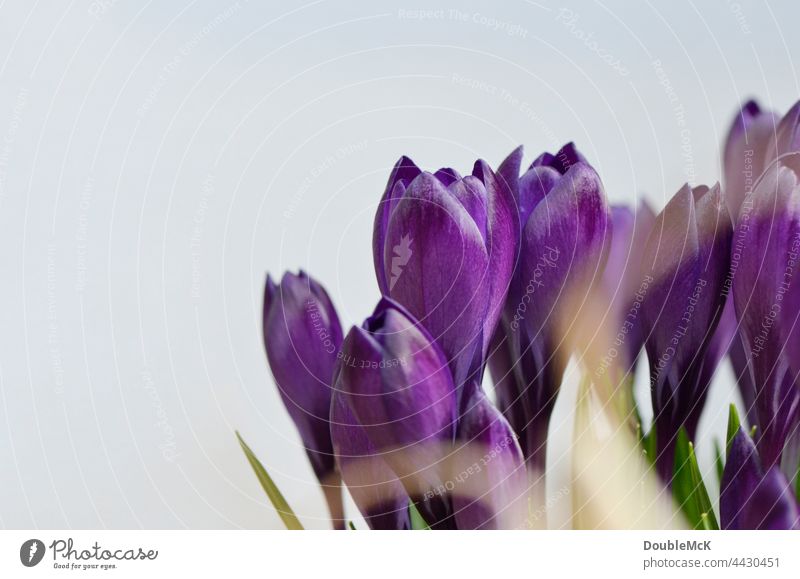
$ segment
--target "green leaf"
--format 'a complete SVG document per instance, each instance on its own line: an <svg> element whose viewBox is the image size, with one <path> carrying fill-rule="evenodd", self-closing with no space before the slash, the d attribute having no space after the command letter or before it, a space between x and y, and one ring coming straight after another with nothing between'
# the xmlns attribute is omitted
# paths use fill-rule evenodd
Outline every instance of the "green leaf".
<svg viewBox="0 0 800 579"><path fill-rule="evenodd" d="M739 430L741 425L737 410L735 404L731 403L729 411L729 417L727 429L726 457L729 451L732 441L736 434Z"/></svg>
<svg viewBox="0 0 800 579"><path fill-rule="evenodd" d="M648 433L643 438L645 453L651 465L655 465L657 454L657 438L655 426L653 425Z"/></svg>
<svg viewBox="0 0 800 579"><path fill-rule="evenodd" d="M674 475L672 483L673 496L680 506L693 528L698 529L718 529L718 525L707 490L703 482L692 443L688 439L685 429L681 428L679 432L675 452Z"/></svg>
<svg viewBox="0 0 800 579"><path fill-rule="evenodd" d="M302 530L303 526L261 463L249 447L244 441L237 430L236 435L241 447L244 452L262 487L288 530Z"/></svg>
<svg viewBox="0 0 800 579"><path fill-rule="evenodd" d="M353 522L354 521L348 521L347 523L349 530L357 530Z"/></svg>
<svg viewBox="0 0 800 579"><path fill-rule="evenodd" d="M715 461L716 471L717 476L719 485L721 486L724 469L724 460L722 451L719 440L715 438L714 441Z"/></svg>
<svg viewBox="0 0 800 579"><path fill-rule="evenodd" d="M409 501L409 512L412 530L430 530L429 526L425 520L412 501Z"/></svg>

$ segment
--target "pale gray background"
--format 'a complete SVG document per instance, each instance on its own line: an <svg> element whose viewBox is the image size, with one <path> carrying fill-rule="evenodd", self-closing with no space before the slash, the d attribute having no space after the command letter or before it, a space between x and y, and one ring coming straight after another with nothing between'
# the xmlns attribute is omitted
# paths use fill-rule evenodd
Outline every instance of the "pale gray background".
<svg viewBox="0 0 800 579"><path fill-rule="evenodd" d="M404 152L428 168L449 164L466 172L479 154L495 165L519 142L527 146L527 158L573 139L600 172L611 200L633 202L643 194L658 208L687 178L698 184L719 179L719 146L738 103L752 94L784 111L800 96L794 58L800 55L796 1L566 2L578 19L569 25L554 1L467 2L456 3L332 2L241 2L14 1L0 6L0 527L270 527L280 525L237 446L232 430L241 429L309 528L325 526L322 499L265 364L259 327L263 274L304 267L327 285L347 327L364 319L379 296L372 272L370 237L372 215L392 163ZM733 386L728 368L719 376L712 401L721 411L704 419L699 451L708 471L711 432L721 432ZM560 401L554 428L569 434L568 395ZM411 18L407 11L420 8L442 10L426 19ZM550 514L552 526L564 523L567 504ZM563 443L554 445L553 460L564 466ZM605 63L596 49L619 61L617 68ZM563 484L564 473L553 475L551 485Z"/></svg>

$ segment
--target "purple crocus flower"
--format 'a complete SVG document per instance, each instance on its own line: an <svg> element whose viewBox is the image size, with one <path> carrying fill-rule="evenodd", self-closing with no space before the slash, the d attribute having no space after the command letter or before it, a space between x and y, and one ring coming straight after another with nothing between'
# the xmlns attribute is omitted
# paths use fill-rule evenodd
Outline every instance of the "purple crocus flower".
<svg viewBox="0 0 800 579"><path fill-rule="evenodd" d="M800 510L787 479L776 465L765 471L752 440L740 427L731 441L721 483L720 506L721 525L723 529L738 530L751 530L760 529L779 530L800 529Z"/></svg>
<svg viewBox="0 0 800 579"><path fill-rule="evenodd" d="M779 116L773 111L764 109L754 100L749 100L743 104L733 120L726 139L724 149L723 182L726 199L732 219L737 222L742 203L765 168L770 150L775 141ZM737 322L732 298L728 299L717 333L717 342L725 342L730 345L729 355L750 422L755 422L755 387L747 367L747 355L737 330Z"/></svg>
<svg viewBox="0 0 800 579"><path fill-rule="evenodd" d="M331 437L339 471L352 497L370 528L374 530L405 530L411 528L408 509L409 498L402 484L369 439L364 429L356 419L341 392L334 392L331 410Z"/></svg>
<svg viewBox="0 0 800 579"><path fill-rule="evenodd" d="M342 331L336 311L324 288L302 271L297 275L287 272L277 286L268 275L264 294L263 331L267 358L284 404L299 432L314 471L324 490L334 524L341 527L343 523L339 476L336 472L329 423L333 374L342 340Z"/></svg>
<svg viewBox="0 0 800 579"><path fill-rule="evenodd" d="M446 488L447 474L445 466L456 432L457 415L456 390L444 354L425 328L402 307L385 297L361 327L352 328L344 341L341 364L337 376L337 395L350 409L374 448L391 468L432 528L445 528L454 526L450 496L437 490Z"/></svg>
<svg viewBox="0 0 800 579"><path fill-rule="evenodd" d="M546 153L537 158L523 175L518 178L523 148L516 149L497 170L501 180L510 183L520 216L521 236L520 259L513 276L504 310L502 326L494 337L490 364L500 408L518 434L524 455L539 471L544 468L547 428L572 345L570 329L595 280L599 278L604 266L610 241L611 224L603 187L596 173L570 142L554 155Z"/></svg>
<svg viewBox="0 0 800 579"><path fill-rule="evenodd" d="M376 214L373 241L374 263L381 292L401 304L426 327L444 352L458 388L480 374L491 337L499 317L518 250L519 225L515 205L508 186L482 161L476 161L472 174L463 178L453 169L441 169L433 174L421 171L410 159L403 157L395 166Z"/></svg>
<svg viewBox="0 0 800 579"><path fill-rule="evenodd" d="M675 442L681 426L685 427L690 439L694 438L709 384L710 374L706 356L724 307L729 283L732 223L719 186L692 188L686 184L673 197L658 216L648 239L642 260L642 272L653 280L642 305L642 318L645 334L645 345L650 366L651 394L658 452L657 464L664 481L670 481L672 474Z"/></svg>
<svg viewBox="0 0 800 579"><path fill-rule="evenodd" d="M407 522L397 510L410 497L432 528L498 528L511 526L515 514L510 504L524 500L524 464L516 438L509 425L476 383L464 388L463 414L459 415L456 389L444 354L428 332L404 307L384 297L361 328L353 328L347 335L337 373L334 415L343 417L334 421L333 436L338 456L347 447L353 450L348 454L369 459L366 472L348 468L349 462L340 460L347 485L357 474L382 483L372 488L356 487L355 498L363 512L368 511L372 525L399 526ZM378 505L372 511L362 505Z"/></svg>
<svg viewBox="0 0 800 579"><path fill-rule="evenodd" d="M798 312L791 309L793 298L785 299L795 285L794 277L800 246L800 153L791 153L781 157L766 169L743 204L735 233L732 257L736 268L733 297L751 379L754 386L754 413L756 428L756 444L766 469L779 464L786 440L797 426L800 415L800 395L785 352L786 342Z"/></svg>

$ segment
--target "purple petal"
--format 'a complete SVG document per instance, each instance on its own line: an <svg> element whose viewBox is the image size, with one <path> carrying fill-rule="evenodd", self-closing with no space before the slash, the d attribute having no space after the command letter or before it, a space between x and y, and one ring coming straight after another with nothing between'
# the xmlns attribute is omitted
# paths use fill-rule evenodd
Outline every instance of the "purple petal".
<svg viewBox="0 0 800 579"><path fill-rule="evenodd" d="M401 530L410 528L408 509L409 498L399 480L368 438L362 426L358 423L340 391L333 394L331 417L331 434L338 467L354 501L371 529Z"/></svg>
<svg viewBox="0 0 800 579"><path fill-rule="evenodd" d="M734 119L725 142L724 159L724 182L726 198L731 216L736 220L742 203L746 195L752 190L752 186L767 164L767 152L775 138L775 133L778 122L778 115L771 111L763 110L755 101L751 100L743 105Z"/></svg>
<svg viewBox="0 0 800 579"><path fill-rule="evenodd" d="M453 504L458 529L484 529L517 528L525 515L527 506L525 491L526 480L523 456L511 427L478 386L471 388L469 398L465 400L466 410L459 422L457 448L453 455Z"/></svg>
<svg viewBox="0 0 800 579"><path fill-rule="evenodd" d="M743 509L749 504L751 497L763 477L763 471L755 447L750 437L740 428L731 442L721 482L720 501L720 511L721 525L723 529L741 529L745 528Z"/></svg>
<svg viewBox="0 0 800 579"><path fill-rule="evenodd" d="M503 179L498 178L484 161L477 161L473 172L484 182L486 194L487 220L487 241L488 269L486 281L489 287L488 296L488 308L483 324L483 358L487 355L490 341L499 321L507 297L519 251L520 225L512 190Z"/></svg>
<svg viewBox="0 0 800 579"><path fill-rule="evenodd" d="M517 204L519 199L519 186L520 169L524 151L523 146L519 146L500 164L496 172L497 178L500 184L508 188Z"/></svg>
<svg viewBox="0 0 800 579"><path fill-rule="evenodd" d="M734 239L732 262L735 269L733 296L744 351L755 387L755 412L758 428L758 449L766 466L778 463L786 437L797 422L799 397L791 376L787 376L788 365L784 350L787 334L781 323L790 315L784 295L791 282L796 240L800 239L800 188L797 177L800 166L800 153L793 153L780 158L765 171L743 204Z"/></svg>
<svg viewBox="0 0 800 579"><path fill-rule="evenodd" d="M563 175L567 173L570 168L579 163L588 164L584 156L580 153L572 142L565 144L555 155L548 153L544 153L532 163L531 168L548 166L554 169L559 173Z"/></svg>
<svg viewBox="0 0 800 579"><path fill-rule="evenodd" d="M384 249L386 233L391 215L395 208L398 201L402 196L406 188L421 172L410 158L403 156L396 163L391 173L386 187L376 213L373 230L373 253L374 265L379 286L383 295L388 294L388 279L384 262Z"/></svg>
<svg viewBox="0 0 800 579"><path fill-rule="evenodd" d="M433 174L445 187L449 187L453 183L460 180L461 178L460 174L452 168L441 168Z"/></svg>
<svg viewBox="0 0 800 579"><path fill-rule="evenodd" d="M532 212L525 226L523 234L522 281L527 282L522 299L527 310L514 315L523 319L532 337L550 328L563 331L569 324L566 318L574 314L574 309L582 304L592 283L599 278L605 264L611 236L611 223L601 182L592 168L582 163L576 163L564 176L540 204Z"/></svg>
<svg viewBox="0 0 800 579"><path fill-rule="evenodd" d="M764 170L782 155L800 151L800 101L797 101L781 119L774 134L770 136L768 149L764 161Z"/></svg>
<svg viewBox="0 0 800 579"><path fill-rule="evenodd" d="M751 497L750 502L744 510L743 517L744 529L789 530L800 530L800 510L787 479L776 465L768 471Z"/></svg>
<svg viewBox="0 0 800 579"><path fill-rule="evenodd" d="M642 332L639 305L649 286L643 278L641 267L642 256L646 242L656 217L649 205L642 201L636 211L626 206L612 206L611 214L613 234L607 261L600 283L598 303L606 307L617 341L621 346L623 358L619 363L620 369L627 372L631 371L644 342L644 336Z"/></svg>
<svg viewBox="0 0 800 579"><path fill-rule="evenodd" d="M423 173L412 182L392 214L385 242L384 257L390 297L405 306L429 331L445 353L457 384L461 384L473 372L483 344L483 326L490 297L489 258L481 231L466 208L429 173Z"/></svg>

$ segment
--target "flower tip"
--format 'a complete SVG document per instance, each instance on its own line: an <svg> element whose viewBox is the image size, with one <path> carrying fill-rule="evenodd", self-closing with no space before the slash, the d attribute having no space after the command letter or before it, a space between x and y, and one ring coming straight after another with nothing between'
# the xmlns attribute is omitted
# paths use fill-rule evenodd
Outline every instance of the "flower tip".
<svg viewBox="0 0 800 579"><path fill-rule="evenodd" d="M265 320L274 300L275 295L278 290L278 286L277 286L269 273L267 272L265 284L263 308L263 316Z"/></svg>

